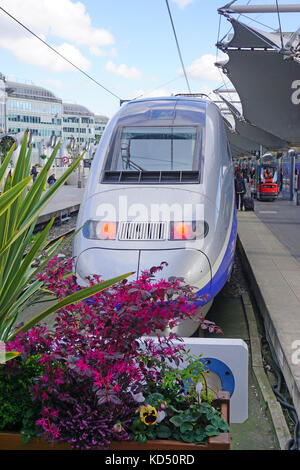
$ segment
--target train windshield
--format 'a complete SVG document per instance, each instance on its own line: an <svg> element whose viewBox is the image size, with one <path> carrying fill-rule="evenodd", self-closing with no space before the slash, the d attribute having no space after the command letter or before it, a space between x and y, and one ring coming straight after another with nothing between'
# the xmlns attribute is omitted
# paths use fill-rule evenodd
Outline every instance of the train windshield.
<svg viewBox="0 0 300 470"><path fill-rule="evenodd" d="M115 158L111 162L110 168L106 168L107 170L148 171L177 171L194 170L199 167L199 158L196 162L195 156L196 154L195 150L197 137L197 127L125 127L122 131L120 139L120 148L118 153Z"/></svg>
<svg viewBox="0 0 300 470"><path fill-rule="evenodd" d="M277 182L277 168L269 166L262 166L261 169L260 177L263 182L267 181L271 179L272 179L272 182L275 183Z"/></svg>
<svg viewBox="0 0 300 470"><path fill-rule="evenodd" d="M267 166L269 167L264 167L263 172L264 170L264 176L269 178L273 178L274 174L274 170L275 170L274 168Z"/></svg>

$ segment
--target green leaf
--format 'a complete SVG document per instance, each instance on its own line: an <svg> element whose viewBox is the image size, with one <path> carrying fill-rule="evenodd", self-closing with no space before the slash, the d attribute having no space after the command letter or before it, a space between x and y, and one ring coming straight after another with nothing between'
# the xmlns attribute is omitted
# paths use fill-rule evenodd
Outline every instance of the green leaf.
<svg viewBox="0 0 300 470"><path fill-rule="evenodd" d="M168 404L168 409L173 412L175 413L179 413L179 410L171 404Z"/></svg>
<svg viewBox="0 0 300 470"><path fill-rule="evenodd" d="M168 420L173 424L175 425L173 426L179 427L181 427L179 426L183 423L183 419L182 416L178 415L176 415L172 417Z"/></svg>
<svg viewBox="0 0 300 470"><path fill-rule="evenodd" d="M172 432L171 431L166 425L160 424L159 424L156 429L157 437L161 439L167 439L171 437L172 436Z"/></svg>
<svg viewBox="0 0 300 470"><path fill-rule="evenodd" d="M188 431L193 431L193 425L188 422L183 422L180 426L180 432L183 433L187 432Z"/></svg>
<svg viewBox="0 0 300 470"><path fill-rule="evenodd" d="M209 424L205 427L205 431L207 436L214 436L219 434L219 433L218 429L214 426Z"/></svg>
<svg viewBox="0 0 300 470"><path fill-rule="evenodd" d="M229 432L230 428L228 424L228 423L225 422L225 421L221 421L223 422L219 424L219 430L222 432Z"/></svg>
<svg viewBox="0 0 300 470"><path fill-rule="evenodd" d="M9 208L23 191L31 180L31 177L28 177L6 191L1 194L0 201L0 217Z"/></svg>
<svg viewBox="0 0 300 470"><path fill-rule="evenodd" d="M44 191L47 175L59 148L59 143L34 182L27 188L33 177L28 175L30 171L30 161L32 146L27 150L28 132L25 132L19 155L13 171L6 175L8 166L12 156L13 148L8 152L0 166L0 183L2 190L0 194L0 340L7 339L22 309L30 300L30 295L34 295L42 284L31 283L49 261L50 257L56 255L62 240L50 247L45 247L48 227L43 233L38 235L32 245L32 234L41 211L78 166L84 154L80 157L48 191ZM39 267L31 266L34 258L39 258ZM40 257L41 252L46 252L46 256Z"/></svg>
<svg viewBox="0 0 300 470"><path fill-rule="evenodd" d="M203 442L205 441L206 435L205 431L201 428L196 428L194 432L195 440L195 442L199 442L197 443Z"/></svg>
<svg viewBox="0 0 300 470"><path fill-rule="evenodd" d="M147 440L155 440L157 437L157 435L154 428L150 428L147 432L146 436L147 438Z"/></svg>
<svg viewBox="0 0 300 470"><path fill-rule="evenodd" d="M21 327L8 338L9 341L15 338L15 336L21 332L26 332L33 326L38 323L51 314L69 305L71 305L87 298L108 288L126 278L133 274L132 272L104 281L76 292L66 297L59 302L45 310L45 311L39 314Z"/></svg>
<svg viewBox="0 0 300 470"><path fill-rule="evenodd" d="M15 358L20 355L20 353L16 351L6 351L5 354L5 362L6 362Z"/></svg>
<svg viewBox="0 0 300 470"><path fill-rule="evenodd" d="M24 309L24 307L30 298L32 298L35 293L40 289L42 285L41 281L38 280L33 283L27 286L23 293L21 295L16 301L8 312L4 312L0 318L0 326L1 324L0 332L0 336L4 342L6 341L10 334L12 328L14 324L17 319L19 312L21 309L21 305ZM7 321L2 320L4 315L7 319Z"/></svg>
<svg viewBox="0 0 300 470"><path fill-rule="evenodd" d="M10 302L14 302L13 294L18 288L18 286L21 291L24 283L22 282L25 276L25 282L29 280L26 276L28 269L42 247L54 222L54 218L52 218L48 224L42 232L40 232L31 248L11 277L8 280L5 285L2 289L1 296L1 309L5 308L10 309Z"/></svg>
<svg viewBox="0 0 300 470"><path fill-rule="evenodd" d="M142 444L147 442L147 437L143 434L138 434L137 438L137 442L138 442Z"/></svg>
<svg viewBox="0 0 300 470"><path fill-rule="evenodd" d="M147 397L148 400L157 401L155 402L160 402L164 400L164 396L160 393L156 392L151 394Z"/></svg>
<svg viewBox="0 0 300 470"><path fill-rule="evenodd" d="M5 173L11 160L13 152L15 148L15 142L12 147L9 152L8 152L1 165L0 166L0 187L5 174Z"/></svg>
<svg viewBox="0 0 300 470"><path fill-rule="evenodd" d="M194 423L196 423L199 419L201 415L198 410L197 411L193 411L189 413L187 417L189 422Z"/></svg>
<svg viewBox="0 0 300 470"><path fill-rule="evenodd" d="M142 432L147 430L147 425L140 420L140 418L137 418L133 420L131 427L130 427L132 431L136 433L138 431Z"/></svg>
<svg viewBox="0 0 300 470"><path fill-rule="evenodd" d="M194 442L195 438L194 437L194 433L190 431L190 432L181 433L180 435L182 440L185 442L191 443Z"/></svg>
<svg viewBox="0 0 300 470"><path fill-rule="evenodd" d="M172 436L174 440L180 441L181 439L181 435L179 431L179 428L176 428L173 432Z"/></svg>

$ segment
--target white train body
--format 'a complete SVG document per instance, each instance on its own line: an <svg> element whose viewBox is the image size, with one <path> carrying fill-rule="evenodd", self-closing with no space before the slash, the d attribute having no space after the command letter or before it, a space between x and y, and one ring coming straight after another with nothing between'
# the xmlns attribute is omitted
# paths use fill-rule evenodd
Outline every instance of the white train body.
<svg viewBox="0 0 300 470"><path fill-rule="evenodd" d="M236 237L236 217L232 160L220 110L212 102L190 97L168 97L132 101L123 106L108 124L102 137L93 163L77 223L78 227L86 224L85 228L76 236L74 243L75 271L80 284L86 284L86 276L100 274L105 280L133 270L136 277L143 271L164 262L168 265L157 275L162 277L179 276L197 288L200 297L206 295L199 303L206 304L206 312L216 294L222 289L230 274L234 257ZM193 332L195 324L182 333L187 336Z"/></svg>

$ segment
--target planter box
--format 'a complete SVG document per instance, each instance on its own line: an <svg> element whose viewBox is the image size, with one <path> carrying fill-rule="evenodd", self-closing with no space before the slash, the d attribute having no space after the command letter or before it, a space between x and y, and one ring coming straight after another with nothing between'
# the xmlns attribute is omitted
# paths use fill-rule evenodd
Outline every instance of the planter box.
<svg viewBox="0 0 300 470"><path fill-rule="evenodd" d="M230 433L223 433L217 436L208 438L208 445L199 445L172 440L150 440L143 444L140 444L134 441L113 441L108 449L112 450L118 450L122 451L135 450L186 450L190 451L205 450L230 450ZM71 450L71 446L66 443L49 443L41 438L34 438L25 445L22 442L22 435L10 432L0 432L0 450ZM217 397L212 404L220 409L223 420L229 423L229 409L230 401L229 392L219 392Z"/></svg>

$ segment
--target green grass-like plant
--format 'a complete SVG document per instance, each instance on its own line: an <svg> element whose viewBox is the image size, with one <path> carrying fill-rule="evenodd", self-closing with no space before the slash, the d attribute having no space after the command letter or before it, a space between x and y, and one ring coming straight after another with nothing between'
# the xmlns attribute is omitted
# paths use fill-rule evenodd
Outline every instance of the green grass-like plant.
<svg viewBox="0 0 300 470"><path fill-rule="evenodd" d="M43 286L41 281L37 280L36 276L58 252L64 241L63 237L53 245L48 246L47 238L54 221L54 217L35 238L32 244L32 235L40 213L77 167L82 159L83 153L47 191L44 190L49 172L58 151L60 143L56 145L50 157L38 175L35 181L31 182L33 176L29 176L30 170L31 146L28 150L27 139L28 135L26 131L15 168L6 175L14 150L14 145L5 157L0 167L0 186L1 190L0 199L0 341L5 342L9 341L22 331L26 331L49 315L66 306L89 297L105 289L127 277L132 273L125 274L78 291L52 306L35 317L16 331L14 329L20 313L25 310L32 298ZM17 353L11 352L6 352L6 360L16 357Z"/></svg>

